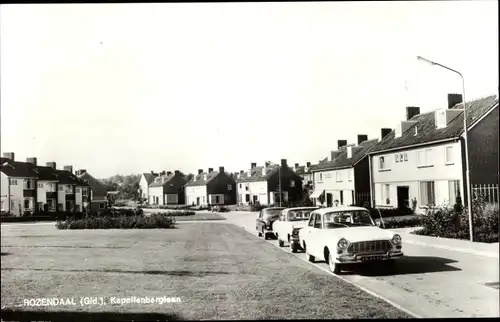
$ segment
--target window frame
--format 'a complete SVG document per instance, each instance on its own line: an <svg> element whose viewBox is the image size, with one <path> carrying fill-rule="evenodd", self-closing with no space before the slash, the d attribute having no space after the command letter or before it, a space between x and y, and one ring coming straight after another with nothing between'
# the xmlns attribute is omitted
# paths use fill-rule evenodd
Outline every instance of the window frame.
<svg viewBox="0 0 500 322"><path fill-rule="evenodd" d="M454 146L452 145L448 145L444 147L444 153L445 161L445 165L453 165L454 163L453 152L454 154ZM448 149L451 149L451 155L448 154ZM448 157L451 156L451 161L448 160Z"/></svg>

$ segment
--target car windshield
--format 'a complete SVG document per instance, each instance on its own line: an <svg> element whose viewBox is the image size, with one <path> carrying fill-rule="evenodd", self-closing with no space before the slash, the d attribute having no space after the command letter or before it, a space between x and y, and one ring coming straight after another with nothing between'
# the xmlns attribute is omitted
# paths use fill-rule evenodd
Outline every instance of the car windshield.
<svg viewBox="0 0 500 322"><path fill-rule="evenodd" d="M372 226L376 226L372 219L370 215L367 211L343 211L341 212L333 212L325 214L324 217L325 228L327 229L347 227Z"/></svg>
<svg viewBox="0 0 500 322"><path fill-rule="evenodd" d="M275 216L279 216L282 211L284 208L282 209L266 209L264 212L265 215L273 217Z"/></svg>
<svg viewBox="0 0 500 322"><path fill-rule="evenodd" d="M309 219L310 213L315 209L298 209L296 210L289 210L288 213L288 220L291 221L305 221Z"/></svg>

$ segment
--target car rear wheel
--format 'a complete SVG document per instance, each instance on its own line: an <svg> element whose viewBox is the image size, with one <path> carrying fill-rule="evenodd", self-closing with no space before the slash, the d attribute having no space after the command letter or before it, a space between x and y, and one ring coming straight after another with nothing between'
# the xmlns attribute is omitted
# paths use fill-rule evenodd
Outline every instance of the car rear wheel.
<svg viewBox="0 0 500 322"><path fill-rule="evenodd" d="M337 274L337 275L341 273L341 267L339 263L336 263L333 256L330 256L329 252L328 255L328 261L330 270L335 274Z"/></svg>
<svg viewBox="0 0 500 322"><path fill-rule="evenodd" d="M264 233L264 229L262 229L262 233L264 237L265 240L268 240L269 238L268 234L265 232Z"/></svg>
<svg viewBox="0 0 500 322"><path fill-rule="evenodd" d="M298 250L298 246L294 243L292 244L291 245L291 251L292 253L296 253Z"/></svg>

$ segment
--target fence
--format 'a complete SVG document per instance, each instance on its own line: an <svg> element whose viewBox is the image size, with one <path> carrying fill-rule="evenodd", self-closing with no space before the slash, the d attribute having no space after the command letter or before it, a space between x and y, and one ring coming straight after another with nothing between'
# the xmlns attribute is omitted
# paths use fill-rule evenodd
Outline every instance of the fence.
<svg viewBox="0 0 500 322"><path fill-rule="evenodd" d="M472 196L482 195L486 201L490 203L494 203L499 204L498 185L496 184L474 184L471 188L472 192Z"/></svg>
<svg viewBox="0 0 500 322"><path fill-rule="evenodd" d="M356 198L355 203L358 205L362 205L366 203L367 203L369 206L371 201L370 198L370 193L368 192L357 192L356 194Z"/></svg>

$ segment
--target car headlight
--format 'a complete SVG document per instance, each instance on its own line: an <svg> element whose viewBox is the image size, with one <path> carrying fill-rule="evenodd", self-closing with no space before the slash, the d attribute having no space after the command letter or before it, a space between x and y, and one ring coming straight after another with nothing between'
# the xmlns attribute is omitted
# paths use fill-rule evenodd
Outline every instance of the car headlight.
<svg viewBox="0 0 500 322"><path fill-rule="evenodd" d="M392 239L392 243L396 245L400 245L402 243L402 239L400 235L396 234L395 234Z"/></svg>
<svg viewBox="0 0 500 322"><path fill-rule="evenodd" d="M341 238L338 242L337 247L340 249L344 249L348 247L349 243L345 238Z"/></svg>

